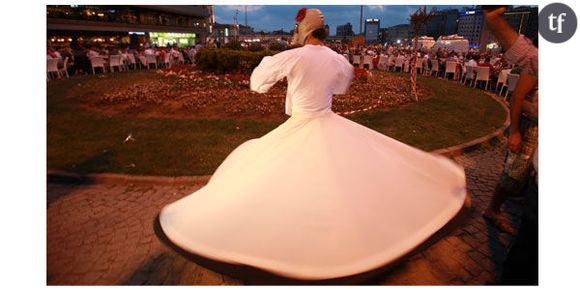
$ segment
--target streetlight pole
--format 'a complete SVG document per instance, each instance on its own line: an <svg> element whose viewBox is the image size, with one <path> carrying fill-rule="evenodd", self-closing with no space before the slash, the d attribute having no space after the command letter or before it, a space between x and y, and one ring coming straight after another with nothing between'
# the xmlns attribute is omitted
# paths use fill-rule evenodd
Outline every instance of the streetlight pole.
<svg viewBox="0 0 580 290"><path fill-rule="evenodd" d="M359 35L362 35L362 31L363 15L363 5L361 5L360 8L360 14L359 31Z"/></svg>
<svg viewBox="0 0 580 290"><path fill-rule="evenodd" d="M235 13L234 22L234 32L235 32L234 36L234 40L237 41L238 39L239 28L238 23L238 19L239 9L236 9Z"/></svg>

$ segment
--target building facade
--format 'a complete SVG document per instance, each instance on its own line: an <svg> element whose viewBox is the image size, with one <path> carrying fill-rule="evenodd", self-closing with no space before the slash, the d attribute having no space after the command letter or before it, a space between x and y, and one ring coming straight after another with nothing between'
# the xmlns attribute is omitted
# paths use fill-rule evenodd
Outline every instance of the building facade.
<svg viewBox="0 0 580 290"><path fill-rule="evenodd" d="M380 41L379 36L380 23L380 19L366 19L365 22L365 33L364 31L365 39L366 43L375 43Z"/></svg>
<svg viewBox="0 0 580 290"><path fill-rule="evenodd" d="M354 34L352 26L353 25L349 22L343 25L338 25L336 29L336 36L339 37L352 37Z"/></svg>
<svg viewBox="0 0 580 290"><path fill-rule="evenodd" d="M538 35L538 6L522 6L508 9L504 15L505 18L511 27L517 32L524 35L533 41L537 41ZM484 25L481 35L481 45L487 49L499 49L499 43L492 32L487 25Z"/></svg>
<svg viewBox="0 0 580 290"><path fill-rule="evenodd" d="M459 14L459 10L455 9L439 10L427 20L425 27L425 35L432 37L436 39L440 36L452 35L457 33L458 25Z"/></svg>
<svg viewBox="0 0 580 290"><path fill-rule="evenodd" d="M214 33L213 31L212 38L217 42L224 44L235 40L239 40L241 36L254 35L254 30L252 27L243 25L235 24L227 24L215 23L213 27Z"/></svg>
<svg viewBox="0 0 580 290"><path fill-rule="evenodd" d="M465 10L460 13L458 21L457 34L466 38L469 42L469 46L475 48L480 48L480 42L481 34L484 24L484 18L483 14L481 10Z"/></svg>
<svg viewBox="0 0 580 290"><path fill-rule="evenodd" d="M410 24L401 24L393 26L387 28L381 29L381 42L389 44L398 44L402 43L407 39L413 37L413 32L412 28Z"/></svg>
<svg viewBox="0 0 580 290"><path fill-rule="evenodd" d="M161 47L171 45L188 46L206 42L212 28L213 8L209 5L47 5L47 33L49 45L67 45L75 42L84 44L85 46L98 45L108 46L108 45L139 46L152 45Z"/></svg>
<svg viewBox="0 0 580 290"><path fill-rule="evenodd" d="M457 34L468 39L471 47L483 49L499 49L499 45L493 33L486 24L481 10L466 10L460 13L459 18ZM538 6L520 6L518 7L508 7L508 10L504 13L504 17L512 28L517 32L533 40L537 40L538 34Z"/></svg>

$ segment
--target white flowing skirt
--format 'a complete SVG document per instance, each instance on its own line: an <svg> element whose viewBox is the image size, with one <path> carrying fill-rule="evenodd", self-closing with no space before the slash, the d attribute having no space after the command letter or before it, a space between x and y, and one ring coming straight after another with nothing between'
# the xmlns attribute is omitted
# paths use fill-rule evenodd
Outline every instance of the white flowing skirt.
<svg viewBox="0 0 580 290"><path fill-rule="evenodd" d="M162 230L174 244L191 253L228 263L248 265L291 278L313 280L337 278L366 272L393 262L422 243L454 217L463 206L466 195L465 175L463 169L449 159L416 149L349 120L330 111L309 116L294 115L274 130L260 138L247 141L234 150L216 170L207 185L192 194L166 206L161 212L159 218Z"/></svg>

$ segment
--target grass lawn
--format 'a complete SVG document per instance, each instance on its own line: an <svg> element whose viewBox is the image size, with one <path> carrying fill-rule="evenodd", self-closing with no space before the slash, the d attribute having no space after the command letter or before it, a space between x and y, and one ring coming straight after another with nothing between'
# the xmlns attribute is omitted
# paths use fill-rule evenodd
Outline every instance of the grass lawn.
<svg viewBox="0 0 580 290"><path fill-rule="evenodd" d="M356 114L350 119L410 145L429 151L448 147L466 142L488 134L502 126L507 115L501 106L480 90L468 88L456 82L448 81L431 77L418 76L418 82L430 88L433 93L431 97L418 103L414 103L390 110L386 112L371 112L364 114Z"/></svg>
<svg viewBox="0 0 580 290"><path fill-rule="evenodd" d="M64 97L71 88L81 82L97 78L97 76L82 76L49 83L47 95L48 137L47 144L48 168L81 173L95 173L104 172L146 175L180 176L187 175L210 175L233 149L248 139L260 137L279 125L281 121L259 121L230 119L204 120L112 117L84 110L71 103ZM420 76L418 80L433 92L433 96L420 102L389 110L355 114L350 119L406 143L425 150L432 150L458 144L483 136L500 127L505 119L505 113L500 105L478 90L465 87L454 82ZM130 133L136 138L134 142L122 143ZM119 78L124 77L130 73L117 73Z"/></svg>

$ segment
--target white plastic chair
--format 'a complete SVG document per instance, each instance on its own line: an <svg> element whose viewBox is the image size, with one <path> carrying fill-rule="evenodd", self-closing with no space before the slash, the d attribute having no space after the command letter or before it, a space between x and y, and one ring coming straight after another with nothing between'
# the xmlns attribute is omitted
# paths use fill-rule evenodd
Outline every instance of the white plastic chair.
<svg viewBox="0 0 580 290"><path fill-rule="evenodd" d="M142 55L138 55L137 58L138 62L139 60L140 68L143 67L148 67L148 62L146 57Z"/></svg>
<svg viewBox="0 0 580 290"><path fill-rule="evenodd" d="M103 57L97 56L89 59L90 61L93 74L95 74L95 68L101 68L104 74L105 73L106 73L105 61Z"/></svg>
<svg viewBox="0 0 580 290"><path fill-rule="evenodd" d="M464 75L463 74L463 79L462 83L466 85L468 80L474 83L475 77L475 67L471 66L466 66L466 71ZM471 83L470 84L471 86Z"/></svg>
<svg viewBox="0 0 580 290"><path fill-rule="evenodd" d="M163 60L162 59L163 65L163 66L167 68L171 67L172 62L172 58L170 53L166 53Z"/></svg>
<svg viewBox="0 0 580 290"><path fill-rule="evenodd" d="M388 58L386 56L382 55L379 56L379 61L377 65L379 70L387 70L388 64Z"/></svg>
<svg viewBox="0 0 580 290"><path fill-rule="evenodd" d="M397 57L395 60L394 71L397 71L397 69L400 69L401 72L403 72L403 66L405 62L405 59L401 57Z"/></svg>
<svg viewBox="0 0 580 290"><path fill-rule="evenodd" d="M123 53L120 55L121 57L120 61L122 70L129 70L129 63L130 65L128 58L128 53Z"/></svg>
<svg viewBox="0 0 580 290"><path fill-rule="evenodd" d="M373 57L369 55L365 55L363 58L363 69L367 64L369 68L369 70L373 69Z"/></svg>
<svg viewBox="0 0 580 290"><path fill-rule="evenodd" d="M427 75L430 74L429 64L427 63L429 63L429 59L427 58L423 58L422 61L423 71L423 75Z"/></svg>
<svg viewBox="0 0 580 290"><path fill-rule="evenodd" d="M508 69L504 69L499 73L498 78L496 85L496 92L499 86L500 89L498 95L501 95L503 89L507 87L507 77L508 73L512 70ZM501 83L501 88L500 86Z"/></svg>
<svg viewBox="0 0 580 290"><path fill-rule="evenodd" d="M506 99L508 94L513 92L514 91L519 80L519 74L514 74L508 73L507 78L507 88L506 92L504 96L504 99Z"/></svg>
<svg viewBox="0 0 580 290"><path fill-rule="evenodd" d="M457 75L456 70L457 66L457 62L453 61L447 61L445 65L445 69L444 78L447 79L447 75L450 74L454 75L453 76L453 80L455 80Z"/></svg>
<svg viewBox="0 0 580 290"><path fill-rule="evenodd" d="M419 57L417 57L415 61L415 67L416 65L415 69L418 70L419 74L423 74L423 58Z"/></svg>
<svg viewBox="0 0 580 290"><path fill-rule="evenodd" d="M114 72L114 69L116 66L119 72L122 70L121 57L120 55L111 55L109 59L109 67L111 72Z"/></svg>
<svg viewBox="0 0 580 290"><path fill-rule="evenodd" d="M157 70L157 68L158 68L156 55L155 55L150 54L146 55L146 65L149 70L151 64L153 64Z"/></svg>
<svg viewBox="0 0 580 290"><path fill-rule="evenodd" d="M490 68L488 67L479 67L479 66L474 68L476 68L476 76L474 84L474 88L480 81L485 82L485 90L487 90L489 85L490 77Z"/></svg>
<svg viewBox="0 0 580 290"><path fill-rule="evenodd" d="M127 60L129 65L133 67L133 69L136 69L137 67L137 62L135 57L132 53L128 53L127 56Z"/></svg>
<svg viewBox="0 0 580 290"><path fill-rule="evenodd" d="M439 71L439 62L436 60L431 60L431 68L430 75L433 75L433 72L435 72L435 76L438 77Z"/></svg>
<svg viewBox="0 0 580 290"><path fill-rule="evenodd" d="M360 55L354 55L353 58L353 66L358 67L360 66L362 62L361 60L362 56Z"/></svg>
<svg viewBox="0 0 580 290"><path fill-rule="evenodd" d="M70 57L65 57L63 64L63 67L61 68L59 68L59 73L66 75L67 78L69 78L68 69L67 69L69 58Z"/></svg>
<svg viewBox="0 0 580 290"><path fill-rule="evenodd" d="M56 58L49 58L51 59L47 59L47 75L48 79L52 79L53 74L56 73L59 79L61 76L60 72L58 68L58 61L60 61Z"/></svg>
<svg viewBox="0 0 580 290"><path fill-rule="evenodd" d="M392 55L391 55L387 57L387 68L386 66L387 71L393 71L394 69L395 62L396 58Z"/></svg>

